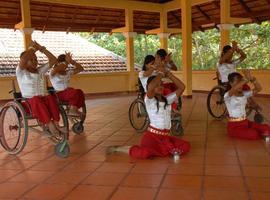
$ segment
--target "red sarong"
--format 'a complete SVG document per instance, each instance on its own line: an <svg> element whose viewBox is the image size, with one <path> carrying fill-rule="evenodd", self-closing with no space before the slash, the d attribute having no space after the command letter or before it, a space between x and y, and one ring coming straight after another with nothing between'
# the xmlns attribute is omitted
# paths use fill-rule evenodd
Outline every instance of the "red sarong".
<svg viewBox="0 0 270 200"><path fill-rule="evenodd" d="M232 137L243 139L253 140L260 139L263 135L267 135L270 136L270 126L265 124L258 124L252 121L246 120L242 120L244 121L234 122L228 122L227 127L228 135Z"/></svg>
<svg viewBox="0 0 270 200"><path fill-rule="evenodd" d="M65 102L72 106L77 106L75 107L80 108L84 105L85 101L85 97L84 94L82 90L78 89L70 88L70 87L62 91L60 91L56 93L60 101Z"/></svg>
<svg viewBox="0 0 270 200"><path fill-rule="evenodd" d="M51 95L48 95L44 96L35 96L29 99L27 99L27 101L29 104L32 112L32 116L40 121L41 123L46 124L53 120L58 122L60 119L59 109L58 106L55 96ZM26 108L26 112L30 112L26 105L23 106Z"/></svg>
<svg viewBox="0 0 270 200"><path fill-rule="evenodd" d="M129 153L131 157L139 159L147 159L153 157L165 157L171 155L171 154L174 149L178 149L181 154L182 155L187 153L190 149L190 143L186 141L179 139L178 138L166 135L160 135L152 133L153 132L146 131L143 136L141 140L141 144L139 145L135 145L131 147Z"/></svg>

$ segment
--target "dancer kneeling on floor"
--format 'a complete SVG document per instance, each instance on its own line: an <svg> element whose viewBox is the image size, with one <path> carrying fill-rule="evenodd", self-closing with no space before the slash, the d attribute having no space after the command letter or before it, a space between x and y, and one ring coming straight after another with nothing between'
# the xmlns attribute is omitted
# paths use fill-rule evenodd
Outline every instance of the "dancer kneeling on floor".
<svg viewBox="0 0 270 200"><path fill-rule="evenodd" d="M45 74L57 61L56 57L52 54L44 47L40 45L36 42L32 42L31 47L27 50L21 53L19 66L16 69L16 75L19 87L23 97L27 99L27 103L30 105L31 111L32 116L48 128L50 132L54 134L59 133L58 126L57 126L60 119L60 116L57 102L55 96L47 94L45 88ZM38 67L38 63L36 54L36 51L39 51L45 55L48 59L48 63ZM26 112L30 112L27 105L23 104L25 108Z"/></svg>
<svg viewBox="0 0 270 200"><path fill-rule="evenodd" d="M260 92L262 88L258 81L257 81L255 77L251 76L250 71L245 69L244 74L245 78L240 74L236 72L232 73L228 76L229 83L231 88L224 96L225 103L228 111L229 112L229 116L227 128L229 136L238 138L243 139L248 139L253 140L261 138L263 136L267 137L270 136L270 126L263 124L257 124L256 122L250 121L246 118L246 110L245 110L248 98L255 95ZM250 82L254 85L254 89L250 90L243 90L243 85L248 84L246 83Z"/></svg>
<svg viewBox="0 0 270 200"><path fill-rule="evenodd" d="M72 59L72 55L69 53L58 55L57 62L53 68L50 72L50 80L52 84L52 85L56 91L56 94L58 98L61 102L66 102L68 103L70 107L67 115L71 115L76 117L80 117L82 113L81 114L78 110L85 104L85 97L83 91L79 89L76 89L69 87L69 81L72 75L78 74L79 73L85 69L78 63ZM71 65L75 67L73 68L69 69L69 65Z"/></svg>
<svg viewBox="0 0 270 200"><path fill-rule="evenodd" d="M107 148L107 154L118 152L129 153L130 156L134 158L145 159L157 156L160 157L165 157L177 152L182 155L188 152L190 148L189 142L179 139L175 137L169 136L170 132L171 124L171 108L170 104L174 102L183 92L185 88L184 84L176 77L170 72L164 70L163 72L159 71L157 76L152 76L148 78L147 85L147 92L145 98L145 103L146 107L150 120L150 124L147 130L144 134L141 141L141 145L127 146L112 146ZM167 96L166 97L162 95L164 89L162 85L161 79L165 77L169 78L176 85L177 89L175 92Z"/></svg>

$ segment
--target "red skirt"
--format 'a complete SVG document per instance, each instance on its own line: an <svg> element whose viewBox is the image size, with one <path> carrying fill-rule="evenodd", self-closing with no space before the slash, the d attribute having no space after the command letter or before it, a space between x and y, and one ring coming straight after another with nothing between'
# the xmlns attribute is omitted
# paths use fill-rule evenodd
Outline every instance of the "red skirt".
<svg viewBox="0 0 270 200"><path fill-rule="evenodd" d="M70 88L70 87L62 91L57 92L58 99L63 102L67 102L68 104L72 106L77 106L75 107L80 108L84 105L85 101L85 97L84 94L82 90L78 89Z"/></svg>
<svg viewBox="0 0 270 200"><path fill-rule="evenodd" d="M227 127L228 135L232 137L243 139L247 139L252 140L260 139L263 135L267 135L270 136L270 126L265 124L258 124L252 121L246 120L242 120L244 121L234 122L228 122Z"/></svg>
<svg viewBox="0 0 270 200"><path fill-rule="evenodd" d="M55 96L51 95L46 95L48 96L35 96L27 100L30 106L32 114L32 116L40 121L41 123L46 124L53 120L58 122L60 119L60 115L58 105ZM31 112L25 102L23 105L27 114Z"/></svg>
<svg viewBox="0 0 270 200"><path fill-rule="evenodd" d="M153 132L146 131L143 136L141 140L141 144L139 145L135 145L131 147L129 153L131 157L138 159L146 159L154 157L165 157L171 155L172 151L175 149L182 153L181 154L181 155L186 154L190 149L190 143L186 141L176 138L176 137L160 135L152 133Z"/></svg>

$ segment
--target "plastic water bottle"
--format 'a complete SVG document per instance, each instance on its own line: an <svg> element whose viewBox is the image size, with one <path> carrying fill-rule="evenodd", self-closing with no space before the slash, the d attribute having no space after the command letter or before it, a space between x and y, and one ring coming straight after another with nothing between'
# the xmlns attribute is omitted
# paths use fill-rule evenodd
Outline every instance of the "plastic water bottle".
<svg viewBox="0 0 270 200"><path fill-rule="evenodd" d="M175 163L178 163L180 160L180 153L176 151L174 152L173 153L173 159Z"/></svg>

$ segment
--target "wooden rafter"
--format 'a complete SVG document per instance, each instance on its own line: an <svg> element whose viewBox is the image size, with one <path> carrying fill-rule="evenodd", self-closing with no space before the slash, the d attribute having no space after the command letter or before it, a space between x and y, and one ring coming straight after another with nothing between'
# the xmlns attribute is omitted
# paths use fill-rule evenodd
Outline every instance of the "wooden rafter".
<svg viewBox="0 0 270 200"><path fill-rule="evenodd" d="M48 20L50 15L52 6L50 4L48 7L48 10L44 25L42 31L44 33L46 29L48 24Z"/></svg>
<svg viewBox="0 0 270 200"><path fill-rule="evenodd" d="M251 10L243 0L238 0L238 1L240 4L244 9L249 16L254 22L259 23L259 21L257 17L256 17L252 14L253 12Z"/></svg>

